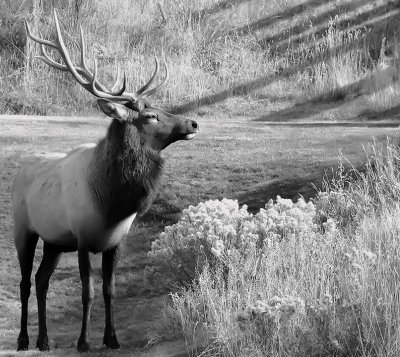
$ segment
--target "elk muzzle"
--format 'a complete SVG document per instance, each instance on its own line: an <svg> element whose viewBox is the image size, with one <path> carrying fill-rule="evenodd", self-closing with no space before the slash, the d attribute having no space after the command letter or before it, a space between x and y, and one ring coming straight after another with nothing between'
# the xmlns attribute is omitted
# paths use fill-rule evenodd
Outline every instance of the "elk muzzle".
<svg viewBox="0 0 400 357"><path fill-rule="evenodd" d="M187 122L188 132L185 137L185 140L189 140L193 138L196 134L196 133L199 129L198 123L196 121L188 119ZM191 131L193 132L190 132Z"/></svg>

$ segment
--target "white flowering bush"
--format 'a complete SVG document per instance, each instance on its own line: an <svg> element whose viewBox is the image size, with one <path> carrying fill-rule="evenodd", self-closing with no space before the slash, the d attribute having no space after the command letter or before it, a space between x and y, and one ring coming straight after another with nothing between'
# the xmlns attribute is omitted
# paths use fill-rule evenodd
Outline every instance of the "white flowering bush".
<svg viewBox="0 0 400 357"><path fill-rule="evenodd" d="M190 285L198 273L208 264L215 266L227 256L232 256L239 252L243 254L254 245L253 236L249 237L247 233L252 216L247 210L246 206L239 207L237 201L226 199L220 200L211 200L183 210L181 218L177 223L171 226L167 226L158 239L153 242L149 256L154 265L153 268L148 269L148 277L161 272L181 284Z"/></svg>
<svg viewBox="0 0 400 357"><path fill-rule="evenodd" d="M156 267L163 267L163 271L176 272L186 271L191 278L192 285L180 294L172 294L173 304L182 321L182 326L186 339L201 335L209 349L217 351L221 355L242 355L242 348L256 351L260 355L316 356L327 355L347 355L364 347L364 332L361 305L358 299L368 271L377 258L371 250L353 250L334 219L328 216L323 223L318 220L319 214L318 207L327 207L326 202L305 202L302 198L295 202L278 196L275 202L271 200L256 214L248 213L246 206L240 207L235 200L208 201L183 211L181 221L167 228L154 243L150 255ZM332 198L343 197L339 191L336 196L332 194L321 196L331 202L337 202Z"/></svg>
<svg viewBox="0 0 400 357"><path fill-rule="evenodd" d="M181 218L176 224L166 227L157 240L153 242L149 255L154 267L148 269L148 277L162 272L180 284L190 285L207 264L213 269L222 264L226 268L233 264L251 274L255 270L254 259L249 261L248 257L258 256L262 259L262 252L292 236L316 231L320 228L315 224L316 209L314 203L310 202L306 203L301 197L296 203L289 199L284 199L278 196L275 203L272 199L255 215L248 212L246 204L240 207L237 201L228 199L207 201L196 206L191 206L187 209L183 210ZM324 223L325 229L332 231L336 229L334 222L330 220Z"/></svg>
<svg viewBox="0 0 400 357"><path fill-rule="evenodd" d="M269 241L269 243L282 240L283 238L296 233L305 232L318 229L314 222L316 210L314 205L312 202L306 203L302 197L295 203L290 199L284 199L278 196L275 204L272 199L265 205L265 209L262 209L255 215L254 220L258 232L266 237Z"/></svg>
<svg viewBox="0 0 400 357"><path fill-rule="evenodd" d="M400 356L399 333L400 320L398 312L400 283L399 279L400 233L399 148L392 145L383 150L377 148L365 172L347 176L343 167L339 167L337 178L309 204L300 199L297 203L279 198L274 202L270 201L257 214L251 215L233 201L235 212L242 209L243 214L229 230L229 234L222 235L224 222L206 230L211 234L203 237L202 249L207 246L211 260L199 274L192 286L172 295L173 308L181 322L184 335L190 346L200 346L199 350L211 355L230 356L295 356L299 357L334 356ZM174 228L169 228L154 246L151 254L158 258L165 256L161 248L171 247L169 258L176 261ZM194 255L201 256L198 249Z"/></svg>

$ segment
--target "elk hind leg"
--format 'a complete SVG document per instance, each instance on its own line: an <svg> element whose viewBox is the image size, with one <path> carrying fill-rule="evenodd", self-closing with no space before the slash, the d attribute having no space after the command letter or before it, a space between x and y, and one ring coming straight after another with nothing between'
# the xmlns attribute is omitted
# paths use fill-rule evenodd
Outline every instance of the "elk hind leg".
<svg viewBox="0 0 400 357"><path fill-rule="evenodd" d="M121 348L116 337L114 326L113 311L113 301L115 294L115 276L114 271L118 260L119 254L119 248L117 247L103 253L102 262L103 291L105 307L105 315L106 317L103 344L112 349L116 349Z"/></svg>
<svg viewBox="0 0 400 357"><path fill-rule="evenodd" d="M79 268L82 285L82 299L83 313L81 333L77 345L77 350L80 352L89 352L88 331L88 327L90 320L90 312L92 304L94 297L94 285L91 266L90 262L89 251L84 247L78 247L78 256Z"/></svg>
<svg viewBox="0 0 400 357"><path fill-rule="evenodd" d="M17 251L21 274L20 290L21 310L21 327L17 342L17 350L27 350L29 345L29 340L27 328L28 312L28 303L31 287L31 276L35 251L39 236L35 233L27 231L26 229L15 224L14 227L14 239Z"/></svg>
<svg viewBox="0 0 400 357"><path fill-rule="evenodd" d="M36 290L38 307L39 327L39 332L36 347L42 351L46 351L50 349L48 339L46 321L46 300L49 283L50 278L57 266L61 256L61 252L58 247L45 242L43 248L43 257L39 268L35 276Z"/></svg>

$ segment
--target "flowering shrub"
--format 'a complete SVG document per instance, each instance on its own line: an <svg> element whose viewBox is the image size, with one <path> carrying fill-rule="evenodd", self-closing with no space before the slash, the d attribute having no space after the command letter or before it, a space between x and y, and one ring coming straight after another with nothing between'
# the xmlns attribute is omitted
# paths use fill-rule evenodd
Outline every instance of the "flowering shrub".
<svg viewBox="0 0 400 357"><path fill-rule="evenodd" d="M250 248L253 237L249 237L245 234L238 234L243 226L243 233L247 232L248 223L252 217L245 206L240 208L237 201L225 199L221 200L211 200L200 204L195 207L191 206L183 211L179 222L171 226L167 226L158 239L153 242L149 257L154 264L154 268L148 268L147 273L148 277L153 278L160 272L182 285L190 285L196 277L197 272L201 272L206 264L216 266L223 255L232 254L239 250L243 252ZM235 248L233 251L228 248Z"/></svg>
<svg viewBox="0 0 400 357"><path fill-rule="evenodd" d="M254 217L256 226L258 231L268 237L272 241L280 241L285 237L292 234L304 232L318 229L314 222L315 214L316 211L313 202L306 203L302 197L295 203L289 199L284 199L277 195L277 200L275 204L272 199L265 205L265 209L261 209Z"/></svg>
<svg viewBox="0 0 400 357"><path fill-rule="evenodd" d="M374 356L400 355L399 339L400 321L398 312L400 283L398 278L400 249L400 205L398 165L399 149L391 146L382 154L378 151L364 173L355 173L356 182L339 167L338 178L328 185L325 192L320 192L312 203L298 202L277 198L276 202L269 201L256 215L251 215L242 207L244 215L233 223L229 234L219 234L224 230L214 230L214 237L210 240L205 239L202 246L193 257L200 257L207 246L211 259L203 270L198 270L198 277L191 287L172 295L173 308L181 322L184 335L190 346L199 346L202 354L228 356ZM158 247L171 245L170 266L176 261L175 238L172 233L176 229L170 227L152 249L153 257L160 258L164 255ZM234 206L236 211L240 209L234 201L225 200ZM229 274L223 276L223 266Z"/></svg>
<svg viewBox="0 0 400 357"><path fill-rule="evenodd" d="M149 256L155 266L148 269L148 276L154 275L158 270L168 274L180 284L189 285L203 269L206 263L214 270L220 263L226 267L233 264L242 268L252 270L253 266L246 267L246 259L294 234L317 230L318 226L314 222L316 209L312 202L307 203L301 198L295 203L289 199L284 199L278 196L275 203L271 200L255 215L248 212L246 204L240 207L237 201L228 199L207 201L196 206L191 206L183 211L179 222L171 226L167 226L158 239L153 242ZM335 226L331 220L325 223L327 229L334 230Z"/></svg>
<svg viewBox="0 0 400 357"><path fill-rule="evenodd" d="M307 203L302 198L296 202L278 197L275 202L271 200L257 214L250 214L245 206L240 207L236 201L227 199L208 201L183 211L180 222L165 228L159 239L155 241L149 254L155 264L153 269L173 274L181 279L185 271L185 283L191 287L180 294L172 294L173 304L181 319L185 337L202 336L202 343L222 355L242 355L242 348L256 351L260 355L316 356L327 355L350 355L365 348L372 330L362 318L364 309L360 300L362 286L370 285L378 255L365 247L361 249L350 244L357 244L353 238L351 242L337 226L335 213L347 207L352 209L345 198L346 192L339 190L319 195L316 201ZM379 326L387 326L381 322L390 313L379 304L374 313L379 319ZM319 221L323 207L329 209L324 221Z"/></svg>

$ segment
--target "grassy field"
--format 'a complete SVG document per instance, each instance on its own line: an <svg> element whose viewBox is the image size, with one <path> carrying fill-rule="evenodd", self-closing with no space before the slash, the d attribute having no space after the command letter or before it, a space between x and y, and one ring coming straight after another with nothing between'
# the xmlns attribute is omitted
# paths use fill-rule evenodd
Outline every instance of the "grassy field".
<svg viewBox="0 0 400 357"><path fill-rule="evenodd" d="M196 118L200 125L200 132L194 140L176 144L166 150L164 155L167 160L162 190L156 202L146 216L135 224L126 243L124 255L117 273L116 326L122 349L114 355L129 355L133 351L139 355L178 355L186 350L176 321L166 318L163 309L168 301L168 295L146 284L144 278L144 269L148 261L146 254L154 240L166 225L176 222L182 209L208 199L223 198L237 198L239 202L248 204L250 209L256 210L278 194L287 197L298 197L299 192L309 199L315 192L310 183L320 184L325 171L338 164L340 152L357 167L367 160L363 147L368 148L373 136L379 139L398 133L398 127L373 127L356 125L338 126L323 126L312 122L287 125L270 125L244 117L204 116ZM1 221L0 250L2 264L0 278L0 302L2 313L0 325L0 355L10 355L16 346L19 322L19 285L20 273L12 239L12 225L10 203L10 184L15 173L22 164L32 159L32 155L50 152L63 152L80 143L97 141L105 132L108 122L107 118L86 118L2 116L0 120L0 149L1 161L0 217ZM49 337L53 355L73 354L80 324L81 307L80 298L80 285L76 254L65 254L51 281L48 298ZM93 355L110 355L100 346L104 320L101 294L99 257L93 255L97 296L94 303L91 325L91 336ZM33 291L30 300L30 340L33 348L37 332L37 321L35 295ZM38 246L35 268L39 265L41 253ZM34 355L39 353L31 351L23 355Z"/></svg>

